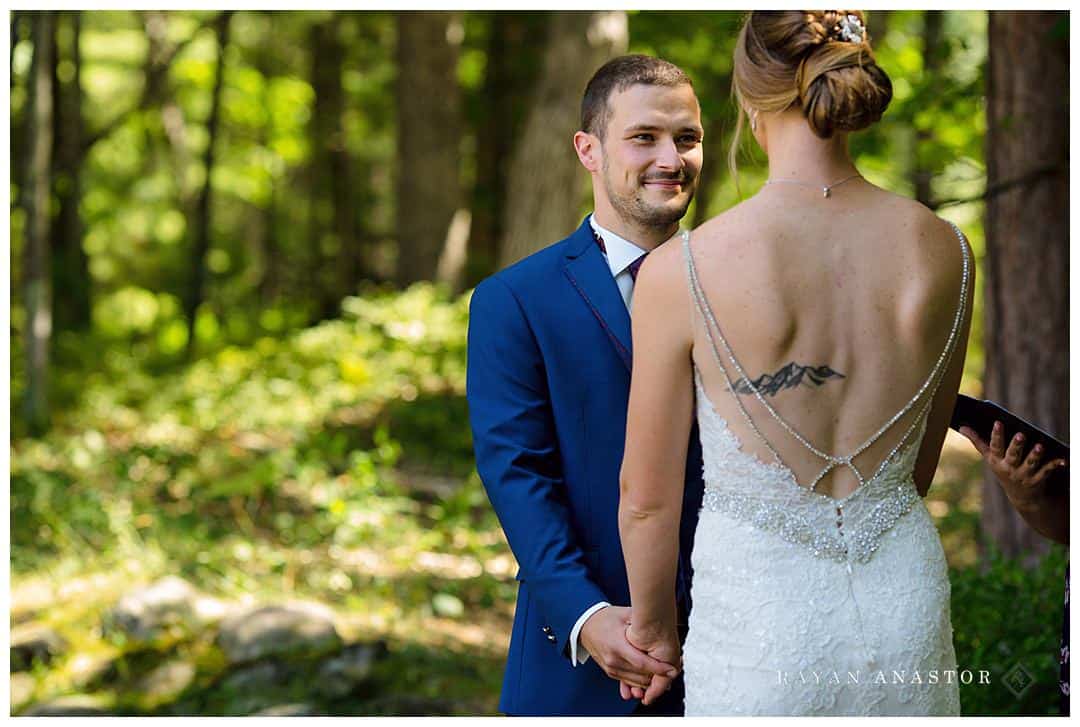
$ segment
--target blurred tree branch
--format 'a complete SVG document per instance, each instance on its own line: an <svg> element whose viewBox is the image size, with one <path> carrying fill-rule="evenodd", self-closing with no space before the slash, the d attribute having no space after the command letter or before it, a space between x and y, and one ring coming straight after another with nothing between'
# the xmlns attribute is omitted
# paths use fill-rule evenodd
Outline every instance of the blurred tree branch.
<svg viewBox="0 0 1080 727"><path fill-rule="evenodd" d="M988 186L983 193L971 197L936 200L928 206L932 209L938 210L946 207L980 201L985 201L1012 189L1034 183L1045 177L1069 171L1067 165L1044 165L1016 178L1007 180Z"/></svg>
<svg viewBox="0 0 1080 727"><path fill-rule="evenodd" d="M95 143L108 136L127 121L133 114L160 104L166 87L167 75L173 61L203 30L215 27L218 18L214 17L203 21L187 38L170 47L164 47L162 55L156 57L152 50L148 52L145 68L145 81L139 101L132 107L121 112L99 130L88 134L82 143L83 153L87 152ZM163 14L162 12L140 11L148 36L155 37L162 34L153 27Z"/></svg>

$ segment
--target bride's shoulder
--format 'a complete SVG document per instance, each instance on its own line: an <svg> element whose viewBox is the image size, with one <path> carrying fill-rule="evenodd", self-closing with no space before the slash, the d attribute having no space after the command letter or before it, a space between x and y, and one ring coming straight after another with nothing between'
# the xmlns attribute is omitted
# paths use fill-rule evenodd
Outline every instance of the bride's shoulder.
<svg viewBox="0 0 1080 727"><path fill-rule="evenodd" d="M760 232L764 215L755 212L752 208L753 197L740 203L708 219L691 232L691 244L695 252L708 252L723 255L733 252L733 246L737 246L740 241L746 241L751 233Z"/></svg>
<svg viewBox="0 0 1080 727"><path fill-rule="evenodd" d="M669 315L684 307L689 308L685 258L683 251L684 233L680 232L650 251L639 269L634 286L634 310L664 311ZM645 316L636 316L635 320L645 320Z"/></svg>
<svg viewBox="0 0 1080 727"><path fill-rule="evenodd" d="M899 194L878 188L880 199L877 204L884 216L894 218L894 222L901 222L903 226L914 230L920 237L929 241L938 242L949 240L957 240L952 224L919 201Z"/></svg>
<svg viewBox="0 0 1080 727"><path fill-rule="evenodd" d="M925 260L936 270L948 277L950 271L958 271L962 268L965 257L970 259L972 253L969 242L960 228L914 200L906 200L906 224L898 225L891 229L906 229L914 252Z"/></svg>
<svg viewBox="0 0 1080 727"><path fill-rule="evenodd" d="M904 293L901 298L910 320L929 326L933 330L948 330L957 306L957 293L963 288L964 305L970 306L974 288L974 259L969 243L959 228L916 201L903 198L896 205L896 213L885 220L883 229L888 229L894 237L887 243L891 252L895 252L893 269L903 280Z"/></svg>
<svg viewBox="0 0 1080 727"><path fill-rule="evenodd" d="M683 283L685 266L683 248L684 231L680 231L670 238L649 252L642 265L635 284L635 291L639 290L643 287L676 287Z"/></svg>
<svg viewBox="0 0 1080 727"><path fill-rule="evenodd" d="M696 236L706 236L722 238L725 232L730 230L734 227L740 227L756 220L760 222L761 216L760 201L756 195L742 201L711 217L696 228L692 233Z"/></svg>
<svg viewBox="0 0 1080 727"><path fill-rule="evenodd" d="M915 258L925 261L943 273L954 268L958 270L962 265L964 248L970 257L971 250L967 239L959 229L919 201L878 188L878 198L872 205L875 219L872 227L887 232L883 239L896 248L898 253L905 249Z"/></svg>

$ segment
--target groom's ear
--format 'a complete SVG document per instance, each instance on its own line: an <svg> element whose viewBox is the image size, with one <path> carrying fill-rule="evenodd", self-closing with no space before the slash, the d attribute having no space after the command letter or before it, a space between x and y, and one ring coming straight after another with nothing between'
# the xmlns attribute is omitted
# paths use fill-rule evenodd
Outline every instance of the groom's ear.
<svg viewBox="0 0 1080 727"><path fill-rule="evenodd" d="M584 131L577 131L574 136L573 140L574 146L580 162L589 172L596 172L600 170L602 160L599 140L596 136Z"/></svg>

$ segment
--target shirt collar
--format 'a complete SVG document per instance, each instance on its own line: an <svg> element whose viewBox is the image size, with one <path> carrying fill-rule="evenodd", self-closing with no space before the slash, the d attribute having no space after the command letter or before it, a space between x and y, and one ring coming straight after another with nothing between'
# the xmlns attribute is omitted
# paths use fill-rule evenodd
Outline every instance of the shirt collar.
<svg viewBox="0 0 1080 727"><path fill-rule="evenodd" d="M648 252L642 248L599 225L595 220L595 216L590 214L590 224L593 230L603 239L606 250L606 258L613 277L620 274L642 255Z"/></svg>

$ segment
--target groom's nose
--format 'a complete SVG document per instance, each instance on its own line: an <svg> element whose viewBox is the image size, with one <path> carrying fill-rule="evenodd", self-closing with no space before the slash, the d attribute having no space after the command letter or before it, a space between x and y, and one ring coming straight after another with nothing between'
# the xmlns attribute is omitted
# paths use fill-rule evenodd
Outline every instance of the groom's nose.
<svg viewBox="0 0 1080 727"><path fill-rule="evenodd" d="M675 142L674 138L663 138L658 144L657 149L656 166L661 169L675 171L680 170L683 165L683 159Z"/></svg>

